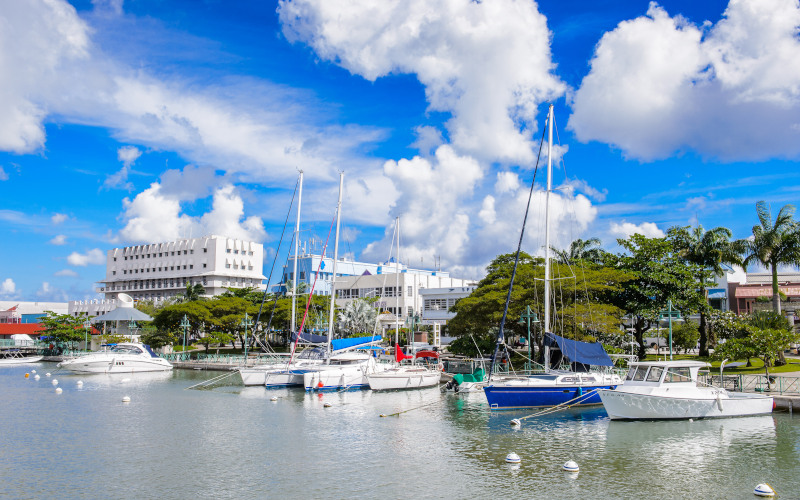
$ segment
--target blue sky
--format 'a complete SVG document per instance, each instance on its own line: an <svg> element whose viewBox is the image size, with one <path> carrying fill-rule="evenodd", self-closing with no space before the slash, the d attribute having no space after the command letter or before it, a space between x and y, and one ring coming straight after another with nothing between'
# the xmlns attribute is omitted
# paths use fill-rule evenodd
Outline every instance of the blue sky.
<svg viewBox="0 0 800 500"><path fill-rule="evenodd" d="M477 3L466 0L425 1L307 0L286 1L32 0L0 4L0 226L5 236L0 249L0 300L81 300L94 297L94 283L104 277L104 253L111 247L214 233L254 239L274 250L299 170L304 169L303 238L324 237L335 208L338 171L345 171L342 249L358 258L377 261L388 257L394 217L401 217L401 258L413 266L432 267L435 258L455 276L477 278L493 256L514 249L548 104L554 102L559 143L553 205L554 245L563 247L576 238L598 237L613 251L616 239L637 232L658 236L674 225L726 226L742 239L756 222L755 202L766 199L774 208L797 203L800 147L800 52L800 4L790 0L688 1L654 3L614 0L577 2L504 0ZM537 190L525 248L535 253L543 246L543 195Z"/></svg>

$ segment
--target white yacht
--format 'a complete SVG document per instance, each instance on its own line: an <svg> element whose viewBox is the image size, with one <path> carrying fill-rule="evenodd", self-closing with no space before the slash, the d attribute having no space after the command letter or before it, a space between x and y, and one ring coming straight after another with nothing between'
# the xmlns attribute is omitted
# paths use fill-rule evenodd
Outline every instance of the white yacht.
<svg viewBox="0 0 800 500"><path fill-rule="evenodd" d="M394 390L423 388L438 385L441 379L441 364L401 364L403 359L413 358L416 362L417 358L428 358L438 361L438 353L431 351L420 351L413 356L405 356L397 347L394 354L398 364L385 370L373 372L367 376L370 389L375 390Z"/></svg>
<svg viewBox="0 0 800 500"><path fill-rule="evenodd" d="M771 396L727 391L721 388L705 385L698 382L698 373L701 368L707 367L708 363L696 361L656 361L630 363L630 368L624 384L614 389L599 389L599 396L610 418L616 420L692 419L756 415L770 413L773 409L773 400Z"/></svg>
<svg viewBox="0 0 800 500"><path fill-rule="evenodd" d="M160 357L147 345L139 343L119 343L106 350L62 361L58 366L67 370L79 373L128 373L162 371L172 370L173 366L167 360Z"/></svg>
<svg viewBox="0 0 800 500"><path fill-rule="evenodd" d="M5 365L35 363L42 360L44 356L38 355L25 354L17 350L6 351L0 352L0 366Z"/></svg>

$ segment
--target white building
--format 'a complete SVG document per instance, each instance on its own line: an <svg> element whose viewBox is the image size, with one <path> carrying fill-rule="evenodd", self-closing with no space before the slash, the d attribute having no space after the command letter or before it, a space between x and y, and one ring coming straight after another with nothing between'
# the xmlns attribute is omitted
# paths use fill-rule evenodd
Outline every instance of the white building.
<svg viewBox="0 0 800 500"><path fill-rule="evenodd" d="M205 296L214 296L225 292L227 288L248 287L264 289L262 269L263 263L263 244L221 236L211 235L199 238L181 239L169 242L138 245L111 249L107 253L106 277L95 291L105 294L106 301L114 299L120 291L138 300L161 300L184 293L187 283L192 285L201 284L205 289Z"/></svg>
<svg viewBox="0 0 800 500"><path fill-rule="evenodd" d="M337 307L344 307L353 300L373 297L377 299L373 305L381 313L380 320L382 330L392 329L397 322L405 323L406 318L422 313L421 318L425 324L442 326L449 318L445 316L426 318L423 308L429 290L436 290L440 292L431 300L438 300L439 295L444 296L445 303L453 303L456 297L467 296L475 287L475 281L427 274L415 274L412 269L405 272L391 274L348 276L337 278L336 283Z"/></svg>
<svg viewBox="0 0 800 500"><path fill-rule="evenodd" d="M65 302L32 302L10 301L0 301L0 323L37 323L39 317L44 316L46 310L59 314L67 314L69 305Z"/></svg>

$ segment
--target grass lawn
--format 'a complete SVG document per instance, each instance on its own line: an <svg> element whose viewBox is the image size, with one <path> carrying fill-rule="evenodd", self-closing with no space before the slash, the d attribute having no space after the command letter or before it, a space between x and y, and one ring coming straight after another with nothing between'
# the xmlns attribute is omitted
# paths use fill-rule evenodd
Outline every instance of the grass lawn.
<svg viewBox="0 0 800 500"><path fill-rule="evenodd" d="M725 368L724 374L752 374L756 375L765 373L763 361L756 358L751 358L752 367L743 366L732 368ZM800 360L796 359L787 358L788 364L779 367L773 366L769 367L769 374L775 374L793 372L800 372ZM694 360L712 363L709 371L719 373L720 361L694 355L686 354L673 355L673 360ZM648 355L646 360L653 361L657 359L664 360L665 358L663 354L657 358L655 355ZM740 362L747 362L746 358L741 360L734 360ZM731 359L728 363L734 362Z"/></svg>

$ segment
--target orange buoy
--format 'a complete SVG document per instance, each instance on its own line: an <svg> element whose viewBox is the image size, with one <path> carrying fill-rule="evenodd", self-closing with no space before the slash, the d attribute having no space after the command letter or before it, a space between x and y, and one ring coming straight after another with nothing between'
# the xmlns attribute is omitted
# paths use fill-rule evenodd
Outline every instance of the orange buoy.
<svg viewBox="0 0 800 500"><path fill-rule="evenodd" d="M30 374L29 373L25 373L24 378L27 378L25 379L29 378Z"/></svg>
<svg viewBox="0 0 800 500"><path fill-rule="evenodd" d="M324 386L324 385L320 380L320 383L319 381L317 385L318 387L319 388L323 388Z"/></svg>

